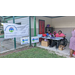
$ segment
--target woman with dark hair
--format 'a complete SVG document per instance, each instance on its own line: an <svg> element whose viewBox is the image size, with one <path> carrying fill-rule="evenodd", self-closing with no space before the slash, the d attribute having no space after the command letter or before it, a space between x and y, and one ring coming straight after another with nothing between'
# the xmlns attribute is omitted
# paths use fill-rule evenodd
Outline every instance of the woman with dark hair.
<svg viewBox="0 0 75 75"><path fill-rule="evenodd" d="M46 36L50 36L51 38L52 32L51 34L50 29L47 34L46 35ZM49 40L49 44L50 46L52 41L50 40Z"/></svg>
<svg viewBox="0 0 75 75"><path fill-rule="evenodd" d="M56 37L65 37L65 36L60 29L56 35Z"/></svg>
<svg viewBox="0 0 75 75"><path fill-rule="evenodd" d="M55 40L52 42L51 47L55 46L56 44L56 48L58 48L60 44L61 41L62 41L64 46L65 42L65 36L62 32L60 29L57 34L54 36L59 37L63 37L63 40L61 40L58 42L58 45Z"/></svg>
<svg viewBox="0 0 75 75"><path fill-rule="evenodd" d="M48 36L53 34L50 32L50 29L46 35Z"/></svg>

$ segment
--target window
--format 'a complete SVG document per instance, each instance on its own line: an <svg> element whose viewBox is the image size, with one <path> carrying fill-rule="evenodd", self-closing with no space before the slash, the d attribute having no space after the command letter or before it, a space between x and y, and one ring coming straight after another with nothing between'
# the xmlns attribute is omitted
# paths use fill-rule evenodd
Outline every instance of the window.
<svg viewBox="0 0 75 75"><path fill-rule="evenodd" d="M15 24L21 25L21 22L17 23Z"/></svg>

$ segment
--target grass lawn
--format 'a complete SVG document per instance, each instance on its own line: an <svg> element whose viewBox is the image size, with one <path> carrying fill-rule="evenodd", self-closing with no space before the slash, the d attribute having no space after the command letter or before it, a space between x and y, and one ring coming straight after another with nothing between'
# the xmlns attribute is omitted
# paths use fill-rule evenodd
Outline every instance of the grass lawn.
<svg viewBox="0 0 75 75"><path fill-rule="evenodd" d="M19 52L15 53L15 52L11 54L9 54L5 56L0 57L1 58L65 58L62 56L60 56L54 53L50 53L46 50L41 48L34 47L36 48L33 48Z"/></svg>

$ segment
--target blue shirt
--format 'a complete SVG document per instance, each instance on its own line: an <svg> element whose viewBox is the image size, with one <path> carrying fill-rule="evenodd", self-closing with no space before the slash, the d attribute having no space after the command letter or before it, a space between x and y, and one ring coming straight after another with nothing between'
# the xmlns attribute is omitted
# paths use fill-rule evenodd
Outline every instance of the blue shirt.
<svg viewBox="0 0 75 75"><path fill-rule="evenodd" d="M49 36L49 33L45 34L48 36Z"/></svg>
<svg viewBox="0 0 75 75"><path fill-rule="evenodd" d="M45 34L48 36L52 34L51 33L49 34L50 33Z"/></svg>

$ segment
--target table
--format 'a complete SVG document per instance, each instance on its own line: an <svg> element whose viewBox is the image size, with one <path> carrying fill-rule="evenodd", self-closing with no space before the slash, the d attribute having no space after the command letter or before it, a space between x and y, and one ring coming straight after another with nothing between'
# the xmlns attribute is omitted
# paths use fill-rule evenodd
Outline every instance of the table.
<svg viewBox="0 0 75 75"><path fill-rule="evenodd" d="M40 37L44 39L55 40L57 42L57 46L56 49L58 47L59 43L59 41L63 39L63 37Z"/></svg>
<svg viewBox="0 0 75 75"><path fill-rule="evenodd" d="M56 40L60 40L64 38L62 37L54 37L56 38L52 37L41 37L40 38L47 39Z"/></svg>

